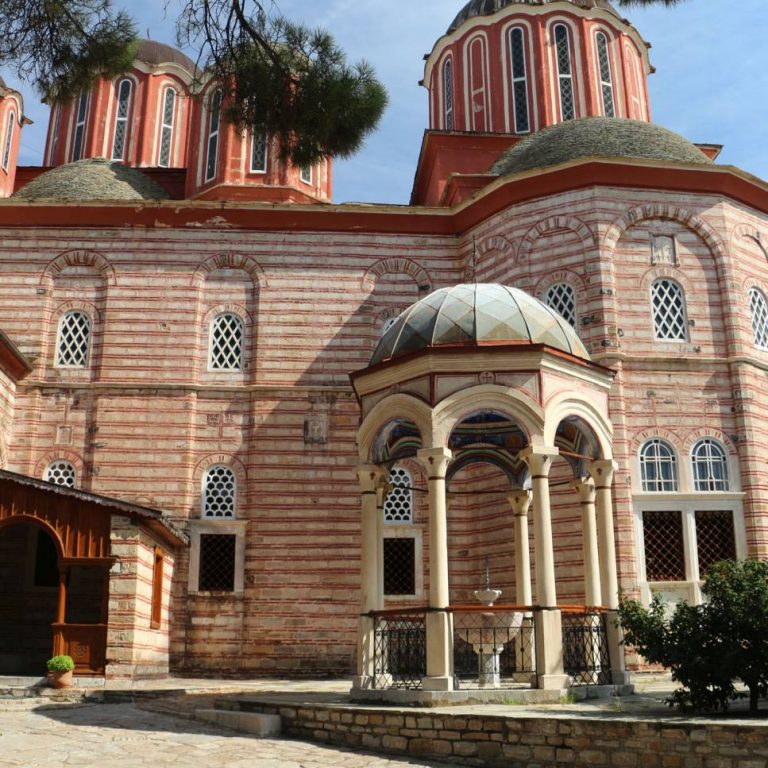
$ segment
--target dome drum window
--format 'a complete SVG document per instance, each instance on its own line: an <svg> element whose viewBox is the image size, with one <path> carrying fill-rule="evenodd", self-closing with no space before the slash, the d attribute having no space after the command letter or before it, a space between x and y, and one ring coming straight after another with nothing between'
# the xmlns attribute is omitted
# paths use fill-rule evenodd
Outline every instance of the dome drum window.
<svg viewBox="0 0 768 768"><path fill-rule="evenodd" d="M218 465L211 468L206 472L203 483L202 502L202 518L235 518L236 487L236 479L234 473L228 466Z"/></svg>
<svg viewBox="0 0 768 768"><path fill-rule="evenodd" d="M237 371L242 370L243 342L244 335L243 322L236 314L223 314L216 317L212 323L211 332L209 366L210 370Z"/></svg>
<svg viewBox="0 0 768 768"><path fill-rule="evenodd" d="M209 123L207 142L205 181L208 182L215 178L217 170L218 151L220 127L222 96L222 90L216 90L213 95L210 102Z"/></svg>
<svg viewBox="0 0 768 768"><path fill-rule="evenodd" d="M753 336L755 345L761 349L768 350L768 303L764 293L759 289L754 287L749 290L749 298Z"/></svg>
<svg viewBox="0 0 768 768"><path fill-rule="evenodd" d="M49 464L46 469L44 478L47 482L70 488L74 488L76 483L76 471L74 467L70 462L63 460L58 460Z"/></svg>
<svg viewBox="0 0 768 768"><path fill-rule="evenodd" d="M126 142L128 130L128 122L132 89L132 82L127 79L123 79L119 84L117 91L117 107L112 150L112 160L124 160Z"/></svg>
<svg viewBox="0 0 768 768"><path fill-rule="evenodd" d="M386 497L383 508L384 522L390 524L404 524L413 522L413 502L412 479L411 475L406 469L399 467L393 467L390 472L389 477L390 490Z"/></svg>
<svg viewBox="0 0 768 768"><path fill-rule="evenodd" d="M554 28L554 36L556 52L561 118L564 121L575 119L575 103L570 36L567 27L563 24L557 24Z"/></svg>
<svg viewBox="0 0 768 768"><path fill-rule="evenodd" d="M561 315L569 324L575 328L577 323L576 304L576 298L574 289L569 285L565 283L557 283L549 288L545 295L545 303Z"/></svg>
<svg viewBox="0 0 768 768"><path fill-rule="evenodd" d="M175 90L169 87L165 89L164 95L158 164L161 167L170 167L172 160L173 137L177 95Z"/></svg>
<svg viewBox="0 0 768 768"><path fill-rule="evenodd" d="M72 161L77 161L83 158L85 138L85 125L88 101L88 93L82 93L78 98L73 140Z"/></svg>
<svg viewBox="0 0 768 768"><path fill-rule="evenodd" d="M601 91L603 107L603 114L607 117L615 117L615 110L613 80L610 62L608 39L603 32L598 32L596 36L596 43L598 67L600 78Z"/></svg>
<svg viewBox="0 0 768 768"><path fill-rule="evenodd" d="M91 334L91 322L89 316L83 312L73 311L65 314L60 321L57 345L56 364L59 367L82 368L87 367Z"/></svg>
<svg viewBox="0 0 768 768"><path fill-rule="evenodd" d="M528 133L530 129L528 84L525 48L525 31L520 27L515 27L510 32L510 45L512 88L512 100L514 115L514 133Z"/></svg>
<svg viewBox="0 0 768 768"><path fill-rule="evenodd" d="M9 114L2 159L2 170L7 171L9 167L12 144L16 118L15 112L11 111Z"/></svg>
<svg viewBox="0 0 768 768"><path fill-rule="evenodd" d="M677 492L679 489L677 463L677 456L670 445L660 439L653 439L646 442L640 450L640 464L642 488L643 492Z"/></svg>
<svg viewBox="0 0 768 768"><path fill-rule="evenodd" d="M454 129L453 112L453 89L452 62L449 58L444 64L443 69L444 122L444 129L450 131Z"/></svg>
<svg viewBox="0 0 768 768"><path fill-rule="evenodd" d="M313 171L311 165L305 165L300 168L300 181L305 184L313 184Z"/></svg>
<svg viewBox="0 0 768 768"><path fill-rule="evenodd" d="M267 169L268 147L268 137L266 132L262 127L255 126L252 133L251 138L252 143L250 169L251 173L266 173ZM306 183L311 183L311 179Z"/></svg>
<svg viewBox="0 0 768 768"><path fill-rule="evenodd" d="M679 284L670 279L662 278L654 282L651 291L651 295L654 332L656 340L673 341L686 341L688 337L684 296L683 291Z"/></svg>

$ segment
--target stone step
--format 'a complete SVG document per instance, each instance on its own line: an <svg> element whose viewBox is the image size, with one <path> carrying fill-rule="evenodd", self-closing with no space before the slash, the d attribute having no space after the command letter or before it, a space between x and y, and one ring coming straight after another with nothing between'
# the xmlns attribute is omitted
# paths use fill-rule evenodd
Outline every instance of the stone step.
<svg viewBox="0 0 768 768"><path fill-rule="evenodd" d="M196 719L213 724L248 733L259 737L276 736L280 734L282 726L280 716L249 712L232 711L213 709L200 709L195 712Z"/></svg>

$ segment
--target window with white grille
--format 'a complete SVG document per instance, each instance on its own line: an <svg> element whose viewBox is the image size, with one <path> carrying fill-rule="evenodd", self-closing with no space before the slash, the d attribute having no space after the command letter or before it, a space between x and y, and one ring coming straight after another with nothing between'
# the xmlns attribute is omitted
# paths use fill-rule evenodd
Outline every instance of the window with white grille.
<svg viewBox="0 0 768 768"><path fill-rule="evenodd" d="M559 313L571 326L576 327L577 318L576 313L576 298L574 289L569 285L565 283L557 283L549 288L545 295L545 302L547 306Z"/></svg>
<svg viewBox="0 0 768 768"><path fill-rule="evenodd" d="M526 133L530 131L527 62L525 47L525 33L522 27L515 27L510 32L510 46L512 81L512 98L514 118L514 132L519 133Z"/></svg>
<svg viewBox="0 0 768 768"><path fill-rule="evenodd" d="M561 117L563 121L574 119L575 115L575 103L572 67L572 59L570 37L568 29L564 24L556 24L553 31L555 42L558 76Z"/></svg>
<svg viewBox="0 0 768 768"><path fill-rule="evenodd" d="M659 439L652 439L644 443L640 450L640 461L642 488L643 492L677 492L679 484L676 453L669 444Z"/></svg>
<svg viewBox="0 0 768 768"><path fill-rule="evenodd" d="M678 341L684 341L688 339L684 294L680 285L672 279L662 278L653 283L651 291L651 298L655 339L659 340Z"/></svg>
<svg viewBox="0 0 768 768"><path fill-rule="evenodd" d="M232 469L224 465L217 465L210 468L206 473L203 479L202 498L202 518L235 518L236 488L236 478Z"/></svg>
<svg viewBox="0 0 768 768"><path fill-rule="evenodd" d="M402 467L392 467L388 479L391 488L384 503L383 511L385 523L413 523L413 502L412 479L410 472Z"/></svg>
<svg viewBox="0 0 768 768"><path fill-rule="evenodd" d="M242 369L244 327L241 318L234 314L223 314L217 316L212 322L211 331L209 366L210 370L222 370L237 371Z"/></svg>
<svg viewBox="0 0 768 768"><path fill-rule="evenodd" d="M209 122L207 136L206 170L205 177L205 182L213 180L216 175L220 125L220 114L223 95L221 90L216 90L211 98L209 116Z"/></svg>
<svg viewBox="0 0 768 768"><path fill-rule="evenodd" d="M170 167L172 159L173 139L176 106L177 92L172 88L169 87L165 89L164 94L158 165L161 167Z"/></svg>
<svg viewBox="0 0 768 768"><path fill-rule="evenodd" d="M132 83L129 79L125 79L119 82L117 90L117 101L116 118L113 137L112 160L122 160L124 157L128 128L128 124L132 87Z"/></svg>
<svg viewBox="0 0 768 768"><path fill-rule="evenodd" d="M2 166L3 170L7 171L9 166L14 131L16 119L15 112L11 111L9 114L2 159Z"/></svg>
<svg viewBox="0 0 768 768"><path fill-rule="evenodd" d="M82 159L84 150L85 136L85 125L88 101L88 93L82 93L78 98L76 110L76 114L73 141L72 162Z"/></svg>
<svg viewBox="0 0 768 768"><path fill-rule="evenodd" d="M443 69L444 103L444 126L446 130L453 130L454 125L453 118L453 90L452 67L452 62L449 58L444 64Z"/></svg>
<svg viewBox="0 0 768 768"><path fill-rule="evenodd" d="M698 441L693 447L691 452L694 487L696 491L729 491L729 482L726 452L719 442L710 438L705 438Z"/></svg>
<svg viewBox="0 0 768 768"><path fill-rule="evenodd" d="M602 32L598 32L596 36L596 41L598 68L600 76L603 107L603 115L610 117L615 117L615 112L613 81L609 51L609 46L607 36Z"/></svg>
<svg viewBox="0 0 768 768"><path fill-rule="evenodd" d="M78 368L87 367L91 334L91 321L88 315L80 311L72 311L67 313L61 318L58 335L56 359L56 366Z"/></svg>
<svg viewBox="0 0 768 768"><path fill-rule="evenodd" d="M759 289L754 287L749 289L749 296L753 335L755 345L762 349L768 349L768 304L764 293Z"/></svg>
<svg viewBox="0 0 768 768"><path fill-rule="evenodd" d="M254 126L251 138L252 143L250 171L253 173L265 173L267 169L268 145L268 139L267 134L262 127Z"/></svg>
<svg viewBox="0 0 768 768"><path fill-rule="evenodd" d="M57 460L50 463L46 469L44 477L45 481L62 486L71 488L75 487L76 481L76 471L74 467L70 462L63 460Z"/></svg>
<svg viewBox="0 0 768 768"><path fill-rule="evenodd" d="M313 173L311 165L306 165L300 168L300 179L302 183L308 184L312 184L313 180Z"/></svg>

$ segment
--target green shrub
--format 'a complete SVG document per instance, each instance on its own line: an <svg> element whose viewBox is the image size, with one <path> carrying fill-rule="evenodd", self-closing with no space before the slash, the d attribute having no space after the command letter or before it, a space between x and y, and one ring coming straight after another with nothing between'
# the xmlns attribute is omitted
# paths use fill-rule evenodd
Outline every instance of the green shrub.
<svg viewBox="0 0 768 768"><path fill-rule="evenodd" d="M57 655L47 661L47 670L54 672L66 672L73 671L75 667L73 659L67 655Z"/></svg>

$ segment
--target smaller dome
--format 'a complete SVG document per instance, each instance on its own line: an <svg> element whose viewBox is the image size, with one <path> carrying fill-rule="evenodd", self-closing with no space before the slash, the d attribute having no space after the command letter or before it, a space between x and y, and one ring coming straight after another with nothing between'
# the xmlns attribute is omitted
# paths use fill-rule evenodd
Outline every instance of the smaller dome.
<svg viewBox="0 0 768 768"><path fill-rule="evenodd" d="M28 183L14 194L12 198L24 200L36 200L47 199L63 201L157 200L170 198L169 194L145 174L138 170L103 158L89 158L57 167L43 173Z"/></svg>
<svg viewBox="0 0 768 768"><path fill-rule="evenodd" d="M498 284L463 284L440 289L420 300L400 314L391 327L383 335L370 361L371 365L418 351L446 345L476 345L486 342L543 344L587 360L589 355L573 327L556 312L537 299L519 289Z"/></svg>
<svg viewBox="0 0 768 768"><path fill-rule="evenodd" d="M686 163L711 164L711 160L697 147L682 136L667 129L651 123L620 118L600 117L587 117L560 123L541 130L528 136L504 152L489 170L490 174L507 175L559 164L588 157L600 157L645 159Z"/></svg>
<svg viewBox="0 0 768 768"><path fill-rule="evenodd" d="M180 50L172 46L152 40L140 39L138 42L138 47L135 59L153 66L169 63L177 64L186 70L191 74L195 74L197 70L195 63L185 54Z"/></svg>

